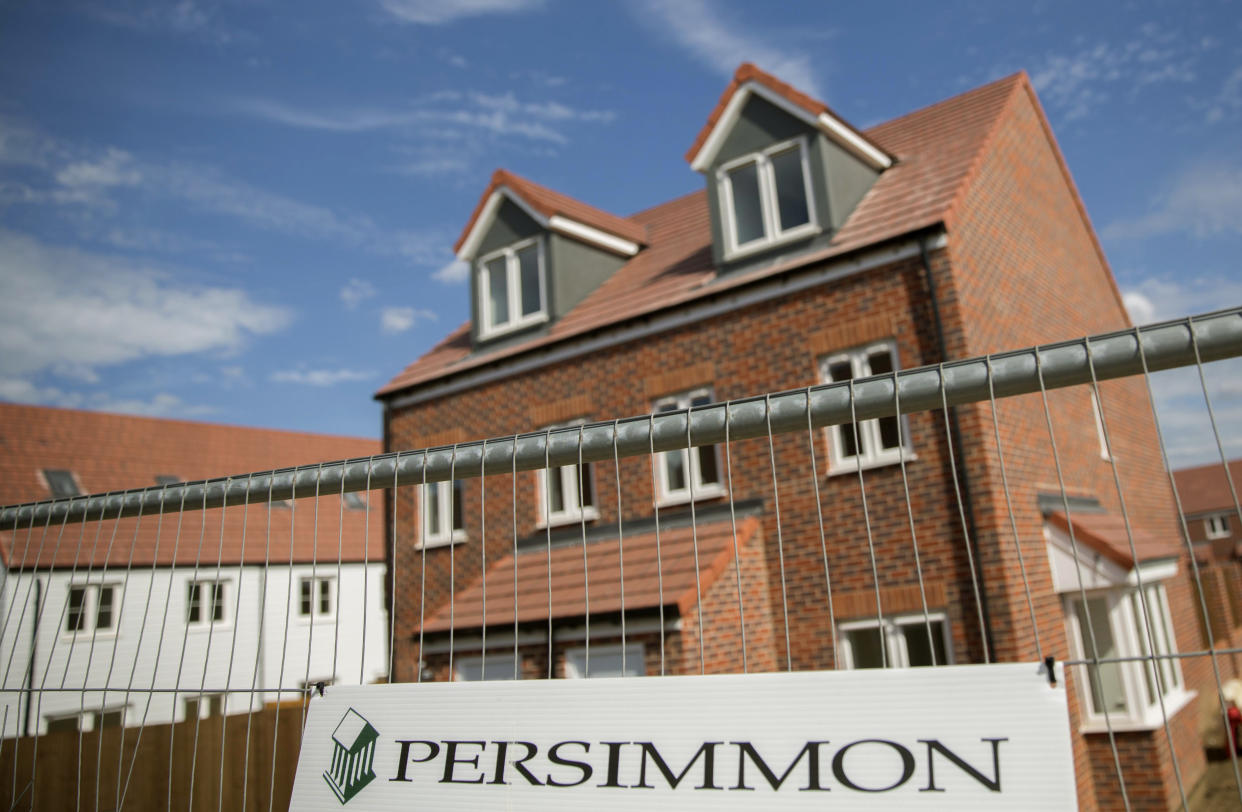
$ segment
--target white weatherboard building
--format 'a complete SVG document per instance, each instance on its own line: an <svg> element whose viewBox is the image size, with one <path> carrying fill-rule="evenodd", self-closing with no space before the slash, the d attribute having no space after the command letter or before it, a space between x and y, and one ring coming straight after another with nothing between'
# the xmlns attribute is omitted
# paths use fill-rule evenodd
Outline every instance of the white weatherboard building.
<svg viewBox="0 0 1242 812"><path fill-rule="evenodd" d="M385 573L381 497L322 495L317 499L148 516L115 521L24 528L0 533L0 727L5 737L118 725L157 724L261 708L264 704L300 697L297 689L320 682L352 684L375 681L387 674L387 617L383 601ZM0 440L9 452L0 463L0 503L13 504L60 496L170 483L377 453L374 441L0 404Z"/></svg>

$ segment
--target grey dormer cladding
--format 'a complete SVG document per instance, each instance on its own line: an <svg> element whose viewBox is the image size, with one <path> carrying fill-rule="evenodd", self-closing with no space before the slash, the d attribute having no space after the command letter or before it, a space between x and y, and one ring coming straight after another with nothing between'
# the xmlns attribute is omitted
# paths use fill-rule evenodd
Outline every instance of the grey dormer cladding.
<svg viewBox="0 0 1242 812"><path fill-rule="evenodd" d="M826 245L879 176L878 172L826 137L819 128L781 109L757 94L751 94L710 165L705 171L712 232L713 260L722 273L767 263L786 256ZM822 231L812 237L774 246L769 250L730 260L725 259L725 242L717 169L729 162L796 138L805 138L807 146L815 219Z"/></svg>
<svg viewBox="0 0 1242 812"><path fill-rule="evenodd" d="M628 260L544 228L507 196L500 205L471 262L471 337L473 346L499 347L512 342L528 340L532 335L544 332L597 288ZM481 304L479 300L479 258L532 237L538 237L543 243L546 299L549 319L537 325L488 338L480 338Z"/></svg>

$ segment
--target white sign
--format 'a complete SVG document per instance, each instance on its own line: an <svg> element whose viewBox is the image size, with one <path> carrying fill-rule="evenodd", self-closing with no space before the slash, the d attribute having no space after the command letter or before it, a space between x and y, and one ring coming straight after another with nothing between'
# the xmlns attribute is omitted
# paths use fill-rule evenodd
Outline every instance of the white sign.
<svg viewBox="0 0 1242 812"><path fill-rule="evenodd" d="M1051 685L1037 664L1003 664L904 669L510 682L435 683L328 687L323 697L312 697L290 807L299 810L467 810L784 809L1019 810L1076 808L1076 797L1064 681Z"/></svg>

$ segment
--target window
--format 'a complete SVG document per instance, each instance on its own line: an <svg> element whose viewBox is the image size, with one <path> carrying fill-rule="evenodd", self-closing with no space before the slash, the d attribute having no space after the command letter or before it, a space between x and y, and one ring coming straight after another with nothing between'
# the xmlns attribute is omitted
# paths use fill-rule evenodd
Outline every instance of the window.
<svg viewBox="0 0 1242 812"><path fill-rule="evenodd" d="M1221 514L1204 517L1205 536L1209 539L1216 539L1225 538L1230 535L1230 526L1228 514Z"/></svg>
<svg viewBox="0 0 1242 812"><path fill-rule="evenodd" d="M1181 705L1179 698L1190 699L1183 687L1180 665L1176 658L1160 656L1177 653L1165 588L1162 583L1144 584L1142 595L1136 588L1089 591L1085 602L1079 597L1067 597L1067 611L1075 657L1086 660L1152 656L1153 650L1158 660L1136 660L1076 666L1079 679L1088 686L1084 711L1087 728L1105 729L1105 712L1113 724L1136 729L1161 725L1160 697L1164 696L1167 711L1171 714ZM1150 635L1144 607L1144 596L1150 613Z"/></svg>
<svg viewBox="0 0 1242 812"><path fill-rule="evenodd" d="M837 425L830 428L830 466L834 473L900 462L904 443L906 459L910 459L908 428L903 418L899 428L898 418L894 416ZM822 363L821 375L825 382L842 382L857 378L894 373L897 367L895 346L890 340L828 356Z"/></svg>
<svg viewBox="0 0 1242 812"><path fill-rule="evenodd" d="M49 490L54 498L63 498L76 496L81 494L81 490L78 485L76 477L72 471L61 469L43 469L42 474Z"/></svg>
<svg viewBox="0 0 1242 812"><path fill-rule="evenodd" d="M658 498L662 504L688 502L694 499L718 496L723 492L717 449L714 445L660 453L656 462ZM653 412L660 413L689 409L714 402L710 390L702 389L657 401Z"/></svg>
<svg viewBox="0 0 1242 812"><path fill-rule="evenodd" d="M806 140L801 138L776 145L758 154L747 156L723 165L718 172L718 177L727 255L738 255L814 233L818 228L814 221L814 203L811 189Z"/></svg>
<svg viewBox="0 0 1242 812"><path fill-rule="evenodd" d="M299 615L304 618L321 619L327 619L334 616L335 598L335 579L331 577L306 577L300 579L299 588Z"/></svg>
<svg viewBox="0 0 1242 812"><path fill-rule="evenodd" d="M557 525L597 519L599 514L596 508L592 466L585 463L581 468L581 476L577 465L569 465L537 472L537 508L541 525Z"/></svg>
<svg viewBox="0 0 1242 812"><path fill-rule="evenodd" d="M515 663L512 649L503 652L481 656L459 657L454 662L455 679L459 681L480 681L485 679L491 681L510 681L514 679ZM519 659L517 672L518 678L522 678L521 664Z"/></svg>
<svg viewBox="0 0 1242 812"><path fill-rule="evenodd" d="M461 479L450 482L443 482L424 485L420 488L422 511L422 546L439 546L464 541L466 537L465 532L463 503L464 497L464 483Z"/></svg>
<svg viewBox="0 0 1242 812"><path fill-rule="evenodd" d="M225 708L225 695L221 693L209 693L189 697L184 700L184 711L186 720L223 716Z"/></svg>
<svg viewBox="0 0 1242 812"><path fill-rule="evenodd" d="M499 334L547 319L545 299L542 244L537 237L483 256L479 261L479 303L482 335Z"/></svg>
<svg viewBox="0 0 1242 812"><path fill-rule="evenodd" d="M207 627L225 622L225 586L223 582L207 581L196 581L187 583L186 620L187 625L193 627Z"/></svg>
<svg viewBox="0 0 1242 812"><path fill-rule="evenodd" d="M877 618L840 624L837 637L842 665L846 668L855 669L884 667L886 653L888 667L915 667L950 664L952 660L947 629L947 621L943 613L930 613L926 618L923 614L886 617L882 628Z"/></svg>
<svg viewBox="0 0 1242 812"><path fill-rule="evenodd" d="M121 727L124 722L126 707L122 706L61 715L51 715L46 717L47 733L88 731L109 728Z"/></svg>
<svg viewBox="0 0 1242 812"><path fill-rule="evenodd" d="M120 589L116 584L80 584L70 586L68 590L64 632L69 634L102 632L107 633L114 632L118 622Z"/></svg>
<svg viewBox="0 0 1242 812"><path fill-rule="evenodd" d="M565 673L566 678L592 678L642 676L646 674L644 648L642 643L630 643L625 646L617 645L591 646L588 660L586 647L570 649L566 652Z"/></svg>

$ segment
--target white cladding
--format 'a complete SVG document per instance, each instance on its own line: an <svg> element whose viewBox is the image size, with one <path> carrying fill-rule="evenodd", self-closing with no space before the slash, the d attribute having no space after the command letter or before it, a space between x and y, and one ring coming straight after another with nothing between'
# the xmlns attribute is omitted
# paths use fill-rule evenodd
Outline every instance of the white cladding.
<svg viewBox="0 0 1242 812"><path fill-rule="evenodd" d="M117 569L82 571L5 572L0 589L0 725L6 738L24 731L46 733L48 719L83 713L86 728L93 724L92 712L125 708L125 725L158 724L184 720L187 699L195 700L200 689L209 695L232 689L224 699L224 713L243 713L271 702L296 698L297 692L250 692L250 688L298 687L320 681L347 684L371 682L387 673L387 617L383 601L385 564L342 563L326 562L314 565L194 567ZM113 588L118 610L111 630L92 628L91 611L82 631L66 632L70 584ZM189 585L194 582L224 584L223 620L213 620L206 589L199 623L188 622ZM331 582L330 612L301 615L300 580L313 577ZM107 686L108 692L81 689ZM158 691L177 687L185 693Z"/></svg>

